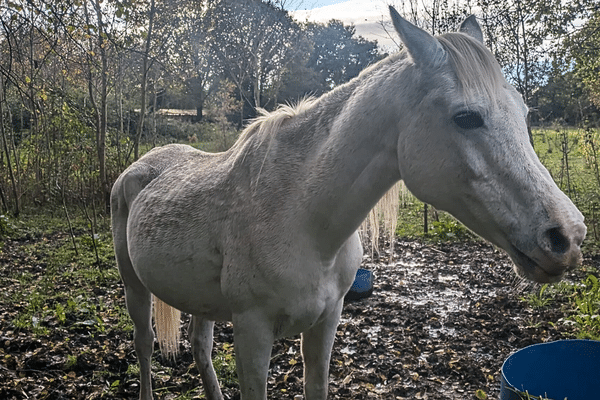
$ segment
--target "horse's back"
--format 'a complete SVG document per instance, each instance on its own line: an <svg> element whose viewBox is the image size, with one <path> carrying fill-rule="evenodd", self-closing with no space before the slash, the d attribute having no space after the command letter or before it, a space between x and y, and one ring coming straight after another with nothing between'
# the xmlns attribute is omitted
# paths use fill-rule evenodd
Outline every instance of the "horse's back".
<svg viewBox="0 0 600 400"><path fill-rule="evenodd" d="M176 144L172 144L153 149L131 165L120 175L113 186L111 194L111 209L114 216L115 211L121 210L126 212L134 200L142 189L159 176L166 170L176 165L189 161L192 157L202 155L208 156L208 155L188 145Z"/></svg>

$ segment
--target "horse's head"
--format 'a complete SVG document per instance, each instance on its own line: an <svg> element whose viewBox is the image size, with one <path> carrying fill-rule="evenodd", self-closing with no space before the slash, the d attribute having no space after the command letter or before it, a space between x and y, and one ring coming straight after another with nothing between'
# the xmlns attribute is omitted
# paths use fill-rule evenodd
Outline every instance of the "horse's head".
<svg viewBox="0 0 600 400"><path fill-rule="evenodd" d="M408 188L420 199L452 214L475 232L507 251L521 275L539 282L559 281L566 269L579 265L581 258L580 246L587 232L582 215L566 195L555 184L549 173L539 161L530 143L526 121L528 110L520 95L503 77L499 66L490 52L484 46L481 30L473 16L464 21L459 32L434 37L403 19L394 9L390 8L393 22L410 56L411 83L414 95L410 100L415 112L400 119L403 133L398 139L398 155L400 172Z"/></svg>

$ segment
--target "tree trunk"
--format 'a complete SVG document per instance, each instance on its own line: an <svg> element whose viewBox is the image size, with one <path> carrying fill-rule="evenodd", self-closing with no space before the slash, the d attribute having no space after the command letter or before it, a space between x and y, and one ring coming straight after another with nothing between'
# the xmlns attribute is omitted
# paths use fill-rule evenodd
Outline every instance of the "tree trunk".
<svg viewBox="0 0 600 400"><path fill-rule="evenodd" d="M149 56L151 45L154 18L155 14L155 0L151 0L150 5L148 29L142 63L141 93L140 112L136 134L134 141L134 160L139 159L139 146L144 126L146 109L147 85L149 65Z"/></svg>
<svg viewBox="0 0 600 400"><path fill-rule="evenodd" d="M105 45L104 34L104 28L100 6L100 0L96 0L96 9L100 28L98 38L98 45L100 49L102 69L101 70L101 88L100 121L97 140L97 149L99 164L99 170L101 185L104 197L106 211L110 214L110 186L108 182L106 167L106 143L107 121L107 110L108 104L107 100L108 86L108 63Z"/></svg>
<svg viewBox="0 0 600 400"><path fill-rule="evenodd" d="M119 59L117 93L117 113L119 121L119 128L116 132L117 165L120 171L124 166L122 159L121 138L125 136L124 129L125 125L124 124L123 97L123 61L121 56Z"/></svg>
<svg viewBox="0 0 600 400"><path fill-rule="evenodd" d="M205 99L204 90L204 81L202 76L199 72L196 77L192 78L189 86L192 94L191 97L193 100L196 107L196 115L192 122L198 123L202 121L203 117L203 104ZM197 61L196 64L200 64Z"/></svg>
<svg viewBox="0 0 600 400"><path fill-rule="evenodd" d="M140 110L138 122L136 130L136 134L134 140L134 161L139 158L139 145L144 126L146 110L147 72L147 67L148 61L145 55L142 64L142 68L141 93Z"/></svg>
<svg viewBox="0 0 600 400"><path fill-rule="evenodd" d="M90 59L88 63L88 89L91 101L96 117L96 147L99 166L99 174L100 186L107 213L110 212L110 189L107 178L106 167L106 142L107 120L107 103L108 81L108 63L106 50L105 29L100 0L96 0L93 4L96 13L97 23L97 28L96 43L100 56L100 79L99 102L95 99L93 87L92 64ZM86 7L86 19L90 22ZM90 37L90 48L93 48L93 43Z"/></svg>
<svg viewBox="0 0 600 400"><path fill-rule="evenodd" d="M201 122L202 122L203 118L203 104L199 104L196 108L196 116L194 120L196 123Z"/></svg>
<svg viewBox="0 0 600 400"><path fill-rule="evenodd" d="M4 127L4 123L3 119L4 113L3 106L5 99L3 82L4 84L4 79L0 75L0 133L2 137L2 142L4 151L6 155L7 167L13 191L14 199L14 211L13 213L16 218L20 213L20 201L18 193L17 184L13 171L11 162L10 153L6 137L6 133ZM3 202L5 202L4 196L2 195Z"/></svg>
<svg viewBox="0 0 600 400"><path fill-rule="evenodd" d="M258 72L255 72L257 76L256 76L254 84L254 106L255 110L259 110L257 109L261 107L261 102L260 83L260 79L258 71L258 67L256 70Z"/></svg>
<svg viewBox="0 0 600 400"><path fill-rule="evenodd" d="M241 129L243 125L244 119L244 99L243 90L240 84L238 87L240 95L241 106L240 109L240 120L238 125L238 129Z"/></svg>

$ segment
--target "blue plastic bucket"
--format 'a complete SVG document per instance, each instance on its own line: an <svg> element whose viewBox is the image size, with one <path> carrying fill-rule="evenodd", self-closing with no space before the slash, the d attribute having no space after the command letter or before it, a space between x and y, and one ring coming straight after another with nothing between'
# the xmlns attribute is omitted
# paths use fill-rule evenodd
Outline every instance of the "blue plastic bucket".
<svg viewBox="0 0 600 400"><path fill-rule="evenodd" d="M529 346L514 353L506 359L502 367L502 376L500 400L520 400L521 396L514 392L515 389L521 392L527 391L529 395L538 397L542 396L556 400L581 400L600 399L600 341L586 340L562 340Z"/></svg>
<svg viewBox="0 0 600 400"><path fill-rule="evenodd" d="M353 300L362 298L367 297L371 295L373 290L373 275L371 271L366 269L361 268L357 271L354 283L353 284L346 296L347 299Z"/></svg>

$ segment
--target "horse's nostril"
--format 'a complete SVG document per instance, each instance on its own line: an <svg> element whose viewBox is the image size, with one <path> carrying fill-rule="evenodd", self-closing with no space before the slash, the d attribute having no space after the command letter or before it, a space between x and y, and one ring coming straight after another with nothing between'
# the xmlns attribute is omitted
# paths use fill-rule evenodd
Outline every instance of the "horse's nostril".
<svg viewBox="0 0 600 400"><path fill-rule="evenodd" d="M570 245L569 240L561 233L559 228L550 228L546 233L548 239L551 245L551 249L553 253L563 254L567 251Z"/></svg>

